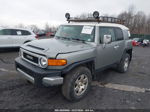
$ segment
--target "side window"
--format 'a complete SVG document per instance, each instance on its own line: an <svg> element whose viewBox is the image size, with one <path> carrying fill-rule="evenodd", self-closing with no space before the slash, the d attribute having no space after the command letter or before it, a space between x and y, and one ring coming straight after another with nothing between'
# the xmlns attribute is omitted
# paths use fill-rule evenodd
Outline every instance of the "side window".
<svg viewBox="0 0 150 112"><path fill-rule="evenodd" d="M0 31L0 35L11 35L11 30L9 29L4 29Z"/></svg>
<svg viewBox="0 0 150 112"><path fill-rule="evenodd" d="M21 33L22 31L22 35L30 35L32 34L28 31L22 30Z"/></svg>
<svg viewBox="0 0 150 112"><path fill-rule="evenodd" d="M112 39L112 42L115 41L115 35L114 28L108 27L100 27L99 30L100 39L100 43L103 43L103 39L104 35L111 35Z"/></svg>
<svg viewBox="0 0 150 112"><path fill-rule="evenodd" d="M31 33L30 32L25 30L11 29L3 29L1 30L0 31L0 35L19 35L17 36L24 35L31 35Z"/></svg>
<svg viewBox="0 0 150 112"><path fill-rule="evenodd" d="M20 35L18 36L22 35L22 32L20 30L18 30L16 31L17 35Z"/></svg>
<svg viewBox="0 0 150 112"><path fill-rule="evenodd" d="M0 30L0 35L3 35L3 30Z"/></svg>
<svg viewBox="0 0 150 112"><path fill-rule="evenodd" d="M17 35L17 34L16 30L12 29L11 32L12 35Z"/></svg>
<svg viewBox="0 0 150 112"><path fill-rule="evenodd" d="M11 29L11 35L19 36L22 35L21 31L16 29Z"/></svg>
<svg viewBox="0 0 150 112"><path fill-rule="evenodd" d="M118 40L123 40L124 38L122 30L119 28L115 28L116 38L116 40L120 41Z"/></svg>

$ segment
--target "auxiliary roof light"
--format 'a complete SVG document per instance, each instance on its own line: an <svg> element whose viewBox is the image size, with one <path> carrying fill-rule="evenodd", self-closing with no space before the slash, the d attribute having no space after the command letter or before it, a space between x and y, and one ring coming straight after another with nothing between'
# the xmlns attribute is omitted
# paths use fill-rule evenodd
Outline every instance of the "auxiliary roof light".
<svg viewBox="0 0 150 112"><path fill-rule="evenodd" d="M66 13L65 16L68 21L70 18L70 14L68 13Z"/></svg>
<svg viewBox="0 0 150 112"><path fill-rule="evenodd" d="M96 19L99 19L99 12L98 11L94 11L93 13L93 17Z"/></svg>

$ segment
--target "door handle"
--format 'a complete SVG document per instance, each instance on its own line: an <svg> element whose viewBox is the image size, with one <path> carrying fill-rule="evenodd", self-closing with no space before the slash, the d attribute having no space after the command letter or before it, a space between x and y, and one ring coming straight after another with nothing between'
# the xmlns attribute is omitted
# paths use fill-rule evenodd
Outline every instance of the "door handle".
<svg viewBox="0 0 150 112"><path fill-rule="evenodd" d="M119 45L114 46L115 49L118 49L119 47Z"/></svg>

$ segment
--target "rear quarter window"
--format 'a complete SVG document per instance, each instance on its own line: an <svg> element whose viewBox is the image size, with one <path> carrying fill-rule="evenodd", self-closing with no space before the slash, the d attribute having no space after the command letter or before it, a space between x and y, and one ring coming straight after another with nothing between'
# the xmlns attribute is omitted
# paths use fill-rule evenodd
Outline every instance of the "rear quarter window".
<svg viewBox="0 0 150 112"><path fill-rule="evenodd" d="M122 40L124 39L123 32L120 28L115 28L115 32L116 38L117 41Z"/></svg>
<svg viewBox="0 0 150 112"><path fill-rule="evenodd" d="M32 34L28 31L24 30L20 31L22 32L22 35L30 35Z"/></svg>
<svg viewBox="0 0 150 112"><path fill-rule="evenodd" d="M130 31L126 30L124 30L124 35L125 39L129 39L131 36Z"/></svg>

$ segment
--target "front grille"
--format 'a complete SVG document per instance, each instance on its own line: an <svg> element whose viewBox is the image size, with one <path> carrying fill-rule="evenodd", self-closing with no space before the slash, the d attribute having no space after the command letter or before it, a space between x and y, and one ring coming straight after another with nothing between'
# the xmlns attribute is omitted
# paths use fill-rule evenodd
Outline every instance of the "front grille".
<svg viewBox="0 0 150 112"><path fill-rule="evenodd" d="M47 57L41 54L35 53L31 51L23 49L22 47L20 50L20 54L21 58L29 63L30 63L36 66L41 67L39 63L39 59L42 57Z"/></svg>
<svg viewBox="0 0 150 112"><path fill-rule="evenodd" d="M33 63L38 64L38 57L31 55L27 53L23 52L23 58Z"/></svg>

